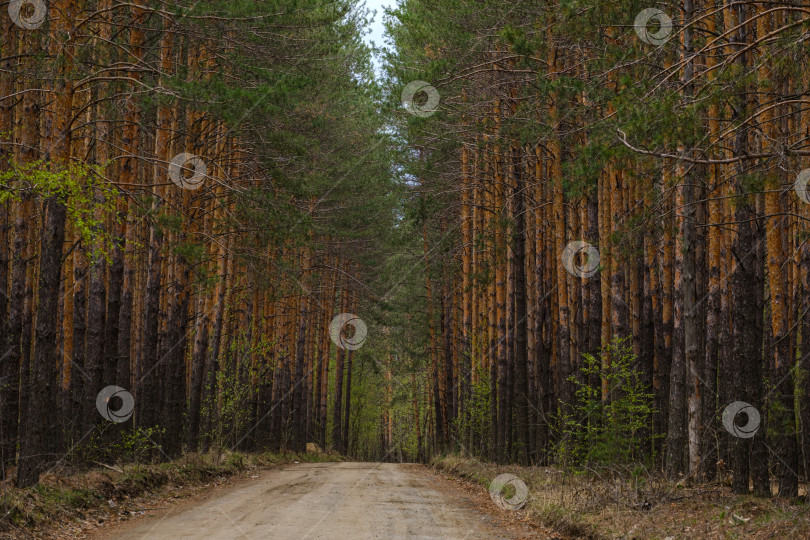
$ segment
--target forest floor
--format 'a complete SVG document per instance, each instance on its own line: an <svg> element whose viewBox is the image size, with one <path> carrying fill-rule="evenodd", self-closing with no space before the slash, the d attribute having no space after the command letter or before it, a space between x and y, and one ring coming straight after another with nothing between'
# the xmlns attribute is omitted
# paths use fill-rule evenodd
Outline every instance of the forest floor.
<svg viewBox="0 0 810 540"><path fill-rule="evenodd" d="M568 537L600 539L747 539L810 538L810 514L808 510L806 486L800 486L800 497L792 501L737 495L724 483L690 485L683 482L672 482L648 473L642 468L605 468L576 474L551 467L502 466L448 455L431 462L435 469L464 480L470 490L483 491L499 473L512 473L524 481L528 489L528 498L524 507L514 512L516 519L527 521Z"/></svg>
<svg viewBox="0 0 810 540"><path fill-rule="evenodd" d="M321 462L340 461L345 459L336 454L316 451L303 454L288 453L280 454L257 454L229 453L222 455L186 455L175 461L157 464L107 465L81 472L65 470L44 474L36 487L28 489L13 488L10 480L0 483L0 540L34 539L53 540L85 538L94 531L116 523L122 523L238 483L242 479L254 477L260 472L299 462Z"/></svg>

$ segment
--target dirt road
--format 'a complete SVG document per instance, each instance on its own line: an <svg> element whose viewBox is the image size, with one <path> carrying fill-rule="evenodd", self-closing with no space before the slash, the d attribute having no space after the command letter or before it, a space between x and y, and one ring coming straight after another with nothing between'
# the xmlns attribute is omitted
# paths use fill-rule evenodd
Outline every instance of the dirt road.
<svg viewBox="0 0 810 540"><path fill-rule="evenodd" d="M263 471L258 478L240 482L237 486L197 503L193 502L107 531L101 537L119 540L220 539L373 539L418 538L453 539L512 538L507 530L494 524L488 517L439 486L441 480L409 465L365 463L295 464L278 470Z"/></svg>

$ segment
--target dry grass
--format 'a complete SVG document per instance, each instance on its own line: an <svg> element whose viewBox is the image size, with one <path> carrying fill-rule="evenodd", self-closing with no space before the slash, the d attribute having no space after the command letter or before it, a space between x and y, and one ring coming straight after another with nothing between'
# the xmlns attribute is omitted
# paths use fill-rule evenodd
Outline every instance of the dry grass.
<svg viewBox="0 0 810 540"><path fill-rule="evenodd" d="M53 538L64 537L64 530L74 524L100 523L135 508L143 508L146 497L159 502L161 497L178 497L177 491L184 488L206 487L221 483L234 475L248 473L252 470L294 462L323 461L339 461L344 459L335 453L314 452L303 454L249 454L229 452L218 455L189 454L172 462L148 465L103 466L80 472L63 471L43 475L38 486L27 489L14 488L8 481L0 485L0 539L21 538Z"/></svg>
<svg viewBox="0 0 810 540"><path fill-rule="evenodd" d="M576 473L551 467L536 467L502 466L454 456L434 460L434 466L485 486L500 473L510 472L520 477L528 486L529 498L524 509L531 520L567 536L598 539L721 539L810 538L810 517L805 499L790 501L736 495L723 483L695 485L669 481L642 468L615 467Z"/></svg>

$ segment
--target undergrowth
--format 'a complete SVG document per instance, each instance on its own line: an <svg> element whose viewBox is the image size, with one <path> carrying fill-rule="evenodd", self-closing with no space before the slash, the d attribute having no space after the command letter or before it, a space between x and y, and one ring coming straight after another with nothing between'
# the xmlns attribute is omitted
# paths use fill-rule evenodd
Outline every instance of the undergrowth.
<svg viewBox="0 0 810 540"><path fill-rule="evenodd" d="M16 488L8 480L0 485L0 539L28 537L34 530L44 528L58 520L81 520L90 511L116 505L116 501L128 500L154 493L168 486L184 487L208 483L217 479L224 479L242 472L296 462L342 461L342 457L336 454L318 452L281 454L228 452L221 454L188 454L174 461L154 464L134 464L100 467L81 472L44 474L36 486L25 489Z"/></svg>
<svg viewBox="0 0 810 540"><path fill-rule="evenodd" d="M499 465L457 455L448 455L432 459L431 465L438 469L466 479L486 488L501 473L513 473L526 483L529 493L525 506L519 511L526 520L551 529L566 537L601 539L615 538L636 539L669 539L784 538L810 538L810 518L805 500L790 501L734 494L728 482L699 483L691 481L673 481L638 464L588 466L578 470L554 467L523 467L516 465ZM505 512L492 504L492 512ZM800 486L800 493L806 493L806 489Z"/></svg>

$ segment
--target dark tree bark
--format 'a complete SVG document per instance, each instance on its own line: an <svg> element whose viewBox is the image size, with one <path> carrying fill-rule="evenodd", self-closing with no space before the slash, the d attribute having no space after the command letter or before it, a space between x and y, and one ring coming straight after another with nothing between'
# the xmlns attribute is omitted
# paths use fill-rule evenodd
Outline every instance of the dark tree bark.
<svg viewBox="0 0 810 540"><path fill-rule="evenodd" d="M64 419L66 425L71 427L70 432L72 442L76 442L97 420L97 415L93 412L95 405L94 387L96 392L102 389L94 385L88 366L86 351L87 323L86 317L87 309L87 300L86 282L87 268L81 260L83 253L77 252L74 254L73 321L73 339L71 375L69 388L70 394L70 408L66 413L70 415Z"/></svg>
<svg viewBox="0 0 810 540"><path fill-rule="evenodd" d="M292 444L292 450L298 452L306 451L306 410L304 380L304 371L306 364L306 337L308 305L309 296L305 295L300 300L299 318L297 328L295 367L292 394L292 406L291 417L293 425ZM345 448L341 443L341 447L344 452Z"/></svg>
<svg viewBox="0 0 810 540"><path fill-rule="evenodd" d="M765 444L767 430L766 425L767 418L764 409L766 404L764 379L763 375L766 364L763 357L762 351L771 351L772 347L763 348L764 332L765 293L764 289L765 281L765 257L766 249L764 231L761 226L757 225L756 232L756 251L754 255L755 273L756 279L754 300L755 328L753 344L753 356L747 359L748 366L745 372L749 373L747 381L750 388L751 403L755 405L761 413L763 421L756 436L751 440L751 473L755 495L765 497L771 497L769 466L770 452Z"/></svg>
<svg viewBox="0 0 810 540"><path fill-rule="evenodd" d="M158 359L158 327L160 311L161 269L162 258L161 254L162 234L155 224L150 226L149 255L146 288L145 310L142 337L142 346L139 364L136 397L138 404L136 415L136 422L138 426L146 428L153 427L159 423L160 370L157 365ZM199 408L195 414L199 415ZM194 441L196 445L196 432ZM159 204L154 207L159 209Z"/></svg>
<svg viewBox="0 0 810 540"><path fill-rule="evenodd" d="M515 369L515 383L518 437L518 458L522 465L528 465L533 452L532 443L529 432L528 415L529 401L527 335L527 298L526 263L526 231L525 202L526 192L523 170L522 154L518 147L513 147L513 166L515 181L512 197L514 207L513 214L515 221L512 242L514 257L515 302L514 341Z"/></svg>
<svg viewBox="0 0 810 540"><path fill-rule="evenodd" d="M35 355L33 361L31 375L36 387L36 398L32 393L24 403L27 412L20 424L21 434L20 456L16 482L21 487L28 487L37 483L47 461L55 455L60 445L60 432L52 418L57 415L59 388L57 364L54 360L57 354L57 335L63 248L65 237L66 209L58 197L50 196L44 202L44 215L41 232ZM72 61L73 46L71 40L76 5L74 0L60 0L54 7L57 14L50 22L50 34L49 53L64 60L59 67L59 73L52 83L54 102L44 117L43 158L51 172L56 172L68 164L71 145L71 121L73 85L66 77Z"/></svg>
<svg viewBox="0 0 810 540"><path fill-rule="evenodd" d="M810 245L805 242L801 249L802 284L801 289L801 302L799 307L801 316L799 323L800 333L800 349L801 367L806 371L810 362ZM800 424L802 429L801 434L801 453L804 477L810 479L810 377L805 377L800 389L801 395L801 401Z"/></svg>
<svg viewBox="0 0 810 540"><path fill-rule="evenodd" d="M165 389L163 404L163 425L166 430L163 446L167 454L172 457L178 456L182 453L183 417L186 389L186 368L185 360L187 348L186 332L187 334L189 295L182 286L177 294L172 296L170 302L168 343L161 355L165 363Z"/></svg>
<svg viewBox="0 0 810 540"><path fill-rule="evenodd" d="M452 298L445 285L442 291L442 295L441 306L442 310L441 325L441 330L443 338L442 357L444 361L444 387L445 391L444 402L446 406L445 413L446 423L445 438L444 443L448 448L452 447L451 439L452 437L453 421L456 417L455 403L457 403L453 361L453 313Z"/></svg>
<svg viewBox="0 0 810 540"><path fill-rule="evenodd" d="M106 319L104 329L105 355L104 374L103 378L104 386L120 383L117 379L118 363L118 344L120 329L121 295L123 276L123 237L115 238L109 271Z"/></svg>
<svg viewBox="0 0 810 540"><path fill-rule="evenodd" d="M342 443L343 453L349 456L350 452L350 430L349 430L351 414L351 394L352 372L354 351L350 349L347 353L346 380L346 384L344 412L344 426L342 435L343 439Z"/></svg>
<svg viewBox="0 0 810 540"><path fill-rule="evenodd" d="M197 321L193 348L187 419L188 424L186 443L190 451L196 451L199 443L199 437L201 410L202 390L208 345L208 315L202 312L203 301L201 294L197 306Z"/></svg>
<svg viewBox="0 0 810 540"><path fill-rule="evenodd" d="M678 219L679 230L675 246L673 300L673 317L672 358L670 367L669 418L667 433L667 448L666 469L669 476L674 478L687 472L687 436L686 379L687 371L684 332L685 307L684 300L684 255L686 247L683 241L688 217L684 215ZM681 187L681 194L676 200L675 208L685 208L685 198Z"/></svg>
<svg viewBox="0 0 810 540"><path fill-rule="evenodd" d="M496 343L496 362L497 396L497 415L493 428L497 433L497 440L495 450L495 458L498 463L505 463L508 458L508 438L507 434L511 429L511 412L509 404L507 333L507 318L508 314L507 297L507 288L508 272L505 248L505 234L502 230L503 225L499 224L499 228L496 234L496 295L497 331L495 335ZM503 192L498 195L500 203L504 201Z"/></svg>
<svg viewBox="0 0 810 540"><path fill-rule="evenodd" d="M281 417L281 403L284 390L283 386L286 357L286 352L280 351L273 354L275 362L273 366L272 395L270 413L270 430L271 434L270 441L270 446L271 450L276 451L281 447L282 437L282 429L283 421Z"/></svg>
<svg viewBox="0 0 810 540"><path fill-rule="evenodd" d="M342 451L342 410L343 388L344 366L345 353L344 349L339 348L337 354L335 372L335 391L333 401L333 417L332 444L338 451Z"/></svg>
<svg viewBox="0 0 810 540"><path fill-rule="evenodd" d="M3 436L0 440L2 451L0 466L3 470L0 475L4 474L6 468L16 462L20 394L22 382L22 370L27 369L27 361L23 362L22 344L25 308L27 262L25 258L25 246L28 241L28 217L24 210L30 203L19 201L20 211L16 212L15 220L11 267L11 285L8 322L8 331L6 336L4 357L1 363L0 379L3 383L3 399L0 419Z"/></svg>
<svg viewBox="0 0 810 540"><path fill-rule="evenodd" d="M645 240L641 285L642 289L641 324L641 337L640 341L641 353L639 360L642 372L642 381L651 392L654 384L655 362L655 324L656 318L654 314L655 310L653 303L653 299L657 292L653 290L653 279L652 274L655 270L655 263L653 239ZM645 455L653 455L653 446L652 431L646 426L640 435L642 452Z"/></svg>
<svg viewBox="0 0 810 540"><path fill-rule="evenodd" d="M37 308L36 341L37 345L33 362L32 379L37 389L37 406L29 406L21 426L21 438L20 459L16 481L19 487L28 487L37 483L47 461L56 452L58 436L51 416L57 409L58 382L56 364L53 360L56 354L56 339L57 321L55 315L58 309L61 272L61 257L65 234L66 208L54 199L48 199L45 204L45 219L42 230L39 281L38 285L39 299Z"/></svg>
<svg viewBox="0 0 810 540"><path fill-rule="evenodd" d="M224 327L225 299L228 268L228 261L220 261L222 268L220 276L219 292L217 298L217 312L214 324L210 359L209 365L206 369L205 402L210 408L206 416L205 429L205 435L202 442L202 451L207 452L211 444L215 421L217 386L217 375L219 371L222 337ZM187 308L183 313L187 313Z"/></svg>
<svg viewBox="0 0 810 540"><path fill-rule="evenodd" d="M555 408L553 401L553 383L551 370L552 336L552 319L550 315L551 297L553 290L545 281L547 267L543 264L537 264L537 283L542 285L540 289L542 295L539 300L538 315L540 333L538 339L539 343L537 349L538 358L536 360L538 368L538 425L536 446L540 465L548 464L550 456L550 415L554 412Z"/></svg>
<svg viewBox="0 0 810 540"><path fill-rule="evenodd" d="M742 401L753 404L765 418L763 404L755 398L755 387L762 382L753 380L761 371L762 354L758 346L761 342L757 334L758 326L756 309L758 304L756 291L758 286L757 269L761 263L756 244L756 235L755 226L752 221L754 214L752 204L744 194L742 200L737 203L734 217L740 224L731 250L737 266L731 278L732 296L731 316L733 321L732 330L733 358L742 359L747 369L734 369L731 395L734 401ZM732 487L736 493L749 493L749 464L751 440L734 437L732 442L733 454L733 476ZM741 131L737 138L737 152L741 154L745 144L746 131ZM743 189L738 180L736 188L738 194L743 194ZM761 334L762 325L759 328Z"/></svg>
<svg viewBox="0 0 810 540"><path fill-rule="evenodd" d="M0 205L0 481L6 480L6 465L12 463L16 456L17 406L19 378L18 366L12 357L12 349L9 345L9 296L8 279L9 267L8 234L10 222L9 210L13 210L14 206L10 201ZM0 171L9 170L13 153L11 144L13 136L15 102L10 97L14 92L14 76L5 76L0 81L0 98L0 141ZM5 38L0 51L0 72L11 73L17 44L16 35L16 26L10 17L5 17L0 23Z"/></svg>
<svg viewBox="0 0 810 540"><path fill-rule="evenodd" d="M116 381L117 385L127 388L132 388L131 361L131 334L133 327L132 321L134 277L135 271L131 257L124 257L122 276L122 286L119 317L119 327L118 338L116 346L117 352ZM126 252L128 256L133 250L134 234L130 231L135 225L131 222L126 225L127 229L126 238Z"/></svg>
<svg viewBox="0 0 810 540"><path fill-rule="evenodd" d="M90 386L93 390L87 402L92 408L85 413L96 419L97 415L93 414L95 406L95 395L103 388L105 361L105 324L106 292L104 284L104 270L105 264L102 258L92 264L89 274L88 321L86 341L87 347L86 353L88 373L91 378Z"/></svg>

